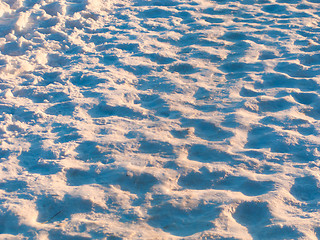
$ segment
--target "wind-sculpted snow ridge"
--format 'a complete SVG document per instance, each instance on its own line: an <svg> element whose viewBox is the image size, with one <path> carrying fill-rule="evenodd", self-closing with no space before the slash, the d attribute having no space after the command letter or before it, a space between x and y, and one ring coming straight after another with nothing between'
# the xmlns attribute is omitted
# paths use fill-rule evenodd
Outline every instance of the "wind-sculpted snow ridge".
<svg viewBox="0 0 320 240"><path fill-rule="evenodd" d="M78 0L0 0L0 239L196 239L320 239L320 177L319 172L320 88L320 4L317 0Z"/></svg>

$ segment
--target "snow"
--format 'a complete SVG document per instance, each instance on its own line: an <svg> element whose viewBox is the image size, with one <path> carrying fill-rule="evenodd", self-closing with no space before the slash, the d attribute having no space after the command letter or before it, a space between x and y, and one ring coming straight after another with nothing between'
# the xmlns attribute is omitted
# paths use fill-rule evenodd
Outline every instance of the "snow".
<svg viewBox="0 0 320 240"><path fill-rule="evenodd" d="M320 1L313 0L96 0L0 0L0 239L253 239L320 239L320 177L319 173L320 85Z"/></svg>

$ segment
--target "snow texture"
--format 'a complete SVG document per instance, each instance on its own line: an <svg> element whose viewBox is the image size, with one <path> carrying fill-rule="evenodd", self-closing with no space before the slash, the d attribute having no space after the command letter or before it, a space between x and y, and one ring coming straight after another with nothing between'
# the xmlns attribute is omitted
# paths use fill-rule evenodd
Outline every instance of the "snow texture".
<svg viewBox="0 0 320 240"><path fill-rule="evenodd" d="M301 239L315 240L320 238L320 152L320 0L0 0L0 239L76 240L95 239Z"/></svg>

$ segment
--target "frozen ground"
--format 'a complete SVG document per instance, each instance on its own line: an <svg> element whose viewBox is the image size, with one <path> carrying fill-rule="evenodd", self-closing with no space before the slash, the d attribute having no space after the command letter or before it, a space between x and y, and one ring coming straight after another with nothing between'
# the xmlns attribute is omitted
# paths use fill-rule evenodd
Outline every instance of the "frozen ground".
<svg viewBox="0 0 320 240"><path fill-rule="evenodd" d="M0 239L81 239L320 239L320 174L319 170L320 92L320 0L312 0L65 0L0 0Z"/></svg>

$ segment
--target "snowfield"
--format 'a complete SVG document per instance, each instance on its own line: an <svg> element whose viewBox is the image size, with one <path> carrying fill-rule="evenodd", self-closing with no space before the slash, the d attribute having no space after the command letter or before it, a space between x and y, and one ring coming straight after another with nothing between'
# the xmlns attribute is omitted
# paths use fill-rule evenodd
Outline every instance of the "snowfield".
<svg viewBox="0 0 320 240"><path fill-rule="evenodd" d="M95 239L246 239L298 239L315 240L320 238L320 32L320 0L0 0L0 239L74 240Z"/></svg>

